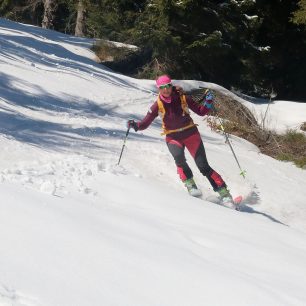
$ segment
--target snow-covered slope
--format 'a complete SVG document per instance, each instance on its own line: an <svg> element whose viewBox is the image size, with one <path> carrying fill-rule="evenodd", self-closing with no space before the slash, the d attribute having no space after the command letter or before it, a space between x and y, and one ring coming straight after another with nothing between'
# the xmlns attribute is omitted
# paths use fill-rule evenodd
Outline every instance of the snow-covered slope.
<svg viewBox="0 0 306 306"><path fill-rule="evenodd" d="M260 99L255 99L250 97L246 97L248 101L242 100L244 99L239 99L243 104L249 108L256 117L259 123L263 125L270 130L276 131L279 133L284 133L289 130L301 131L300 128L302 123L306 122L306 103L290 101L277 100L273 100L269 101Z"/></svg>
<svg viewBox="0 0 306 306"><path fill-rule="evenodd" d="M125 123L128 118L141 118L154 100L154 81L137 80L113 73L94 61L94 55L88 49L90 41L0 19L0 193L0 305L84 306L117 305L276 305L306 305L304 285L306 280L306 172L288 163L279 162L258 153L257 148L243 140L232 136L233 145L243 167L247 172L247 180L242 178L229 149L222 136L209 130L202 118L193 116L199 125L210 162L224 177L235 195L242 194L247 198L247 205L241 213L224 208L205 201L189 197L178 179L173 161L161 136L159 119L143 133L131 133L120 166L116 166L125 134ZM198 184L206 196L214 193L190 160ZM205 85L212 87L217 85L193 81L176 81L187 89L192 86Z"/></svg>

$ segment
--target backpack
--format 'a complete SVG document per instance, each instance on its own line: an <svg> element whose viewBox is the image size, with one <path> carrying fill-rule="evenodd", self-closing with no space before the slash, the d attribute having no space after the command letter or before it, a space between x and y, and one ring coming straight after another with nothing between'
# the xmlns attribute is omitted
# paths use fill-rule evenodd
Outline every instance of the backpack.
<svg viewBox="0 0 306 306"><path fill-rule="evenodd" d="M158 111L160 116L162 120L162 125L163 133L160 134L163 135L167 135L173 133L182 131L190 128L197 125L193 122L192 118L189 119L191 119L190 123L186 126L178 129L172 130L167 130L164 121L165 113L166 113L163 102L161 100L159 95L157 101L158 107ZM182 116L189 115L189 110L187 102L186 95L180 95L181 107L183 111Z"/></svg>

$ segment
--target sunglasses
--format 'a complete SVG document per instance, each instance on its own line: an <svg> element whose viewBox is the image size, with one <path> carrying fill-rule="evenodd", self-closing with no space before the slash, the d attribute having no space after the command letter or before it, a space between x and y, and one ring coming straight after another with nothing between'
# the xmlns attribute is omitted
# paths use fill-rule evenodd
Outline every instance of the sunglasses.
<svg viewBox="0 0 306 306"><path fill-rule="evenodd" d="M163 89L167 88L167 89L173 86L172 85L170 82L169 84L167 84L159 86L159 89Z"/></svg>

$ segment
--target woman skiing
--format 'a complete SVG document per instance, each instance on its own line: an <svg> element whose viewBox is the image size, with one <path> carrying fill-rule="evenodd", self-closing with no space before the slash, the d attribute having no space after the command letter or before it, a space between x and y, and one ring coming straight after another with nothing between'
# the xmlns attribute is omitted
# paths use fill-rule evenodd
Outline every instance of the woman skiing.
<svg viewBox="0 0 306 306"><path fill-rule="evenodd" d="M186 147L194 159L197 166L200 171L209 181L214 191L218 192L220 196L222 204L231 208L235 208L232 197L222 177L214 170L210 166L207 159L203 143L200 134L189 113L189 109L201 116L206 115L211 108L214 101L212 93L208 91L202 104L196 103L191 97L183 95L172 85L172 81L168 75L162 75L155 81L159 91L158 99L150 108L144 119L139 122L132 120L128 120L128 127L132 127L136 131L146 129L158 115L161 115L162 121L163 135L166 135L166 142L169 150L173 157L177 167L177 171L181 179L185 185L189 193L193 196L202 196L201 192L197 187L193 178L193 174L186 161L185 155L184 151Z"/></svg>

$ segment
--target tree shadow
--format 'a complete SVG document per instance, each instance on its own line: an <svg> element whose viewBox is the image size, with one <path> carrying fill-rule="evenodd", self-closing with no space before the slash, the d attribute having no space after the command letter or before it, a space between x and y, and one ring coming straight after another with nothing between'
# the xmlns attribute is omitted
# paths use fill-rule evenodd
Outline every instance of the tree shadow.
<svg viewBox="0 0 306 306"><path fill-rule="evenodd" d="M65 113L69 119L74 116L98 119L107 116L111 118L121 119L124 124L129 118L136 117L129 113L123 113L118 110L118 106L105 105L100 105L90 100L80 100L77 96L65 95L59 97L46 92L43 88L18 78L10 76L4 73L0 73L0 133L8 137L12 137L16 140L49 150L61 151L65 150L86 151L86 149L94 148L100 150L104 148L116 152L116 148L111 146L107 139L123 139L126 132L125 124L121 130L112 128L111 129L98 126L89 128L85 126L75 128L70 124L65 122ZM41 119L43 114L56 117L60 114L64 115L62 122L55 122L45 121ZM143 141L156 141L157 138L137 134L132 137ZM35 92L35 94L25 91L25 88L30 88L31 92ZM105 138L105 145L102 143Z"/></svg>
<svg viewBox="0 0 306 306"><path fill-rule="evenodd" d="M116 152L118 148L115 146L111 146L108 140L110 138L114 140L124 138L126 131L117 129L110 129L98 127L88 128L89 127L74 128L68 124L50 122L32 118L21 114L18 114L2 107L0 109L0 133L10 138L14 138L15 140L48 150L57 151L71 151L72 150L76 152L80 151L84 152L87 149L97 149L101 150L106 148L111 151ZM139 135L133 135L133 139L138 138L144 141L157 141L154 137ZM95 139L101 138L99 142ZM103 140L105 140L105 146L103 141Z"/></svg>
<svg viewBox="0 0 306 306"><path fill-rule="evenodd" d="M8 105L22 107L30 110L37 111L64 113L68 113L74 115L85 116L88 118L100 118L104 116L109 116L119 118L126 120L132 117L137 118L133 113L127 113L129 112L121 113L119 105L103 104L99 104L89 99L80 99L79 97L63 93L62 96L54 95L48 92L42 87L26 81L23 79L19 78L0 72L0 98ZM27 87L31 92L26 91Z"/></svg>
<svg viewBox="0 0 306 306"><path fill-rule="evenodd" d="M0 25L9 28L10 34L4 33L0 34L0 54L5 57L14 61L28 62L36 66L37 69L42 69L43 66L65 73L75 74L79 77L86 78L78 73L80 71L84 72L92 77L96 77L105 82L118 87L140 89L132 82L127 79L119 77L108 68L90 59L71 51L73 46L85 47L89 49L93 41L88 39L84 39L66 35L55 31L42 29L37 27L24 25L0 19ZM31 35L24 36L24 32ZM69 47L62 44L69 43Z"/></svg>
<svg viewBox="0 0 306 306"><path fill-rule="evenodd" d="M59 42L66 42L73 45L83 47L88 47L92 45L94 40L93 39L78 37L72 35L68 35L61 32L56 32L58 31L48 29L44 29L40 27L28 24L14 22L4 18L0 18L0 26L6 28L10 28L10 32L20 36L20 32L26 32L38 38L44 39L46 37L54 41Z"/></svg>
<svg viewBox="0 0 306 306"><path fill-rule="evenodd" d="M18 77L2 70L0 74L0 133L17 140L37 146L54 150L64 150L72 146L76 148L87 147L103 148L103 139L109 136L113 139L124 138L126 131L125 123L129 118L140 119L132 113L126 112L122 113L116 104L99 104L89 99L81 99L77 96L65 94L54 95L46 90L43 85L35 85L31 80L27 81L23 76ZM30 65L29 69L73 74L88 81L97 78L107 84L111 85L114 91L118 88L142 90L127 77L121 77L91 59L81 56L74 50L74 46L90 48L93 40L69 36L55 31L42 29L38 27L16 23L0 18L0 26L1 30L0 37L0 60L9 67L26 68ZM79 117L99 119L105 116L121 120L123 124L122 130L116 129L109 129L98 126L90 128L82 127L75 128L64 120L66 113L68 118ZM130 140L137 139L144 141L158 141L158 138L136 134L132 134ZM61 116L62 120L52 120L52 117ZM51 117L49 121L42 120L45 116ZM105 146L109 147L109 143L105 142ZM96 138L92 142L90 138Z"/></svg>
<svg viewBox="0 0 306 306"><path fill-rule="evenodd" d="M59 113L67 113L78 115L86 115L90 117L99 117L107 115L111 116L120 114L115 112L116 106L104 105L102 106L87 99L81 99L78 97L65 94L61 97L49 93L42 87L26 81L20 78L13 77L2 72L0 72L0 94L4 101L9 105L22 107L36 111L55 111ZM29 88L32 92L27 92L25 88Z"/></svg>

